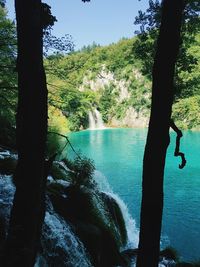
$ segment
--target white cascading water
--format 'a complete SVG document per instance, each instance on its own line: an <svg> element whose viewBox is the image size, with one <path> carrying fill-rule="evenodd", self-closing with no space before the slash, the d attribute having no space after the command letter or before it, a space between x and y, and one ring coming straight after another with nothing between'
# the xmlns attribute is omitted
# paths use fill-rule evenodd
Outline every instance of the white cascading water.
<svg viewBox="0 0 200 267"><path fill-rule="evenodd" d="M93 130L94 128L95 130L95 120L93 114L93 112L91 111L89 111L89 129Z"/></svg>
<svg viewBox="0 0 200 267"><path fill-rule="evenodd" d="M134 219L131 216L126 205L118 195L114 193L113 192L108 182L106 177L99 171L95 171L94 178L98 185L100 191L104 192L108 195L109 195L114 199L115 199L121 209L125 222L127 231L128 239L128 243L126 248L124 249L132 248L136 248L138 247L139 233L138 229L136 228L136 224Z"/></svg>
<svg viewBox="0 0 200 267"><path fill-rule="evenodd" d="M100 113L96 108L94 111L96 118L96 127L97 129L101 129L104 128L104 125L101 114Z"/></svg>
<svg viewBox="0 0 200 267"><path fill-rule="evenodd" d="M42 236L41 240L42 250L43 251L42 255L38 255L36 262L35 267L47 267L51 266L68 267L92 267L83 245L76 235L73 232L70 226L58 215L54 211L51 203L49 199L47 199L47 209L44 222ZM4 221L7 230L11 208L15 191L15 187L12 181L12 177L7 175L0 175L0 216Z"/></svg>
<svg viewBox="0 0 200 267"><path fill-rule="evenodd" d="M96 129L103 129L105 128L102 117L101 113L96 109L92 110L94 111L89 111L89 129L93 130Z"/></svg>
<svg viewBox="0 0 200 267"><path fill-rule="evenodd" d="M50 200L47 197L47 211L46 211L41 243L43 251L45 251L44 255L38 257L36 262L35 267L41 267L45 266L43 262L46 262L46 266L73 267L79 267L81 266L86 267L90 267L92 266L89 261L88 257L87 257L85 249L82 243L78 238L73 232L71 228L62 217L55 213L52 205Z"/></svg>
<svg viewBox="0 0 200 267"><path fill-rule="evenodd" d="M127 246L123 249L131 249L136 248L138 247L139 239L139 231L136 227L136 223L134 219L131 216L126 205L120 197L112 191L107 179L100 171L96 170L94 174L94 178L98 186L99 190L109 195L114 199L115 199L119 206L122 212L124 218L127 231L128 241ZM174 261L169 259L165 259L165 257L163 257L159 263L158 267L175 267L175 265L176 265ZM131 266L129 267L136 267L136 263L134 257L131 262Z"/></svg>

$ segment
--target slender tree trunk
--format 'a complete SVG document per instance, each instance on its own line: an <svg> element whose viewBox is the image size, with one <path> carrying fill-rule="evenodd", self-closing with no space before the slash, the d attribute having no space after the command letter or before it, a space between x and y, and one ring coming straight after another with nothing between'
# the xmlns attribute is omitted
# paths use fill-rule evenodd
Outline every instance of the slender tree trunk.
<svg viewBox="0 0 200 267"><path fill-rule="evenodd" d="M8 237L5 247L4 260L4 266L14 267L18 266L23 267L32 267L34 264L39 243L39 234L42 226L41 219L44 197L45 161L45 153L47 126L47 98L46 79L43 64L43 52L41 12L41 0L15 0L15 5L17 22L18 56L17 68L18 72L18 86L19 90L18 97L17 124L18 163L15 175L16 188L10 222Z"/></svg>
<svg viewBox="0 0 200 267"><path fill-rule="evenodd" d="M137 260L137 267L157 267L159 259L161 229L163 205L163 182L166 152L169 142L169 129L173 99L174 96L173 83L175 64L180 44L180 33L184 4L184 0L163 0L162 7L162 14L160 30L157 45L157 52L154 60L153 73L152 96L152 103L148 134L146 144L143 163L143 175L142 196L140 225L139 250Z"/></svg>

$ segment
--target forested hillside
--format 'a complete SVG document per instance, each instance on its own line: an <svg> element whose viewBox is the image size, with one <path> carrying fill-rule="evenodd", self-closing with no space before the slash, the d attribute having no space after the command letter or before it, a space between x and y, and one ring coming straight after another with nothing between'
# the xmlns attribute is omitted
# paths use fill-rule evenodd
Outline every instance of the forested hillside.
<svg viewBox="0 0 200 267"><path fill-rule="evenodd" d="M69 131L77 131L81 129L85 129L89 127L89 116L93 116L95 121L97 115L100 113L104 123L108 127L144 127L148 125L148 121L151 101L151 72L154 50L156 49L152 47L153 39L152 35L147 35L143 41L138 36L131 39L121 39L118 43L103 47L94 43L90 46L84 47L79 51L73 52L66 54L59 53L52 55L46 56L45 64L49 94L49 131L55 131L63 134ZM0 13L0 33L1 37L0 56L1 61L0 96L1 103L0 108L0 119L2 127L0 138L0 142L6 144L14 146L15 142L15 120L17 96L16 55L16 36L14 23L7 19L6 12L2 7ZM176 99L174 99L173 116L178 125L184 129L194 129L200 127L200 51L199 47L200 41L200 37L198 34L195 40L191 39L184 48L187 55L187 60L177 65L178 73L176 77ZM49 146L50 152L56 146L55 136L49 134ZM52 142L51 136L55 140Z"/></svg>
<svg viewBox="0 0 200 267"><path fill-rule="evenodd" d="M88 117L89 111L94 112L95 108L102 114L103 120L108 126L143 126L147 123L144 118L148 115L148 110L150 106L150 81L140 73L140 62L136 60L132 51L134 39L129 40L122 40L117 43L106 47L102 47L94 45L90 47L86 47L79 51L64 57L58 56L49 57L46 61L46 67L48 75L48 83L50 95L50 104L58 107L63 110L69 121L69 126L71 130L75 130L88 127Z"/></svg>
<svg viewBox="0 0 200 267"><path fill-rule="evenodd" d="M108 126L121 127L143 127L147 125L150 106L151 90L151 70L144 72L144 67L147 67L147 62L138 58L138 51L134 48L139 45L136 37L131 39L122 39L118 43L103 47L94 44L84 48L80 51L72 53L66 56L50 56L46 61L50 102L51 105L61 110L68 120L68 126L71 131L88 128L88 122L89 112L93 112L97 109L102 115L104 123ZM193 61L186 63L185 69L180 71L177 83L177 96L174 102L173 116L179 126L185 129L199 128L200 122L199 116L200 110L200 74L199 76L200 65L199 61L200 57L199 45L200 41L199 35L195 42L188 46L187 53L193 57Z"/></svg>

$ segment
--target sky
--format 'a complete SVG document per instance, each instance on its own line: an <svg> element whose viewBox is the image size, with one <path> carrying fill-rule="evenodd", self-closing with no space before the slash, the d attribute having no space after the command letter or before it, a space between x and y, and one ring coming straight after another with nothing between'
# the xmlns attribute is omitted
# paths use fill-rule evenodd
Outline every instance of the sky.
<svg viewBox="0 0 200 267"><path fill-rule="evenodd" d="M75 45L75 50L79 49L85 45L91 44L94 42L101 45L107 45L111 43L115 43L123 37L130 37L134 36L134 32L139 27L134 25L134 19L140 9L143 10L147 9L148 0L92 0L89 2L84 3L80 0L44 0L43 1L51 6L52 14L56 16L58 21L54 26L52 33L58 37L64 36L66 34L70 34ZM14 19L15 15L14 8L14 0L7 0L7 4L8 14L11 19Z"/></svg>

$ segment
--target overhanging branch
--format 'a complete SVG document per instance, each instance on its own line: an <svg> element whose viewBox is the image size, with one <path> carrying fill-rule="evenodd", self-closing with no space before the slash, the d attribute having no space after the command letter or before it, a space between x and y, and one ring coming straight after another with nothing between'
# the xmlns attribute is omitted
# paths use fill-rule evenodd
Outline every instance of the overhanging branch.
<svg viewBox="0 0 200 267"><path fill-rule="evenodd" d="M81 159L81 158L78 153L77 153L69 140L69 138L67 136L56 132L48 131L48 134L54 134L62 137L66 139L67 142L62 150L62 152L68 143L69 145L74 153L75 153L78 158Z"/></svg>

